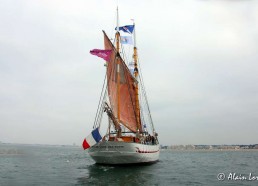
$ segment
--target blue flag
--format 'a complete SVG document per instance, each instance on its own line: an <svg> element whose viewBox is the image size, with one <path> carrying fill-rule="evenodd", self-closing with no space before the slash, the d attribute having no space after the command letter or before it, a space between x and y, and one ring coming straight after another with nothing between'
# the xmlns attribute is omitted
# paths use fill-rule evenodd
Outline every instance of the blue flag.
<svg viewBox="0 0 258 186"><path fill-rule="evenodd" d="M132 34L134 29L134 25L127 25L119 27L119 30L123 30L122 31L127 33ZM115 31L117 28L116 26Z"/></svg>
<svg viewBox="0 0 258 186"><path fill-rule="evenodd" d="M124 44L131 44L132 46L133 42L132 37L130 36L121 36L121 43Z"/></svg>

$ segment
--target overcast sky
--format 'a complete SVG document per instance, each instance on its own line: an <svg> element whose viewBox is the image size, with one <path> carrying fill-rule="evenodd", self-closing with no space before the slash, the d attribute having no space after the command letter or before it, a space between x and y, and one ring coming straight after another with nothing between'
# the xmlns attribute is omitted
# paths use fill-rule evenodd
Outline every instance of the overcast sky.
<svg viewBox="0 0 258 186"><path fill-rule="evenodd" d="M143 75L155 126L162 144L258 144L258 1L252 0L159 0L119 1L120 24L131 24L130 19L134 18L137 26L137 42ZM96 48L103 48L103 37L102 30L106 31L109 36L114 32L117 1L105 0L92 1L86 0L69 1L65 0L0 0L0 142L39 144L75 144L80 145L84 137L88 135L92 128L105 72L103 60L89 54L89 50Z"/></svg>

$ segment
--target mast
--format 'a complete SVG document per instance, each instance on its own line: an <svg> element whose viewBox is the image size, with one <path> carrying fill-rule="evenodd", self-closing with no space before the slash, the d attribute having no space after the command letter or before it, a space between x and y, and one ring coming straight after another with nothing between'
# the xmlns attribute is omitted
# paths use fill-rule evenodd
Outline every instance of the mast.
<svg viewBox="0 0 258 186"><path fill-rule="evenodd" d="M120 122L120 60L118 60L120 49L120 40L119 25L119 21L118 6L117 9L117 27L116 31L117 29L116 36L116 48L117 52L116 57L117 72L116 73L117 85L116 89L117 87L117 119L119 124ZM121 130L122 129L118 130L118 136L122 135L121 134Z"/></svg>
<svg viewBox="0 0 258 186"><path fill-rule="evenodd" d="M143 131L142 130L140 119L140 112L139 97L139 93L138 82L136 82L135 85L135 93L136 101L135 99L136 111L137 128L139 131ZM138 68L138 60L137 62L138 57L136 43L136 33L135 24L133 21L134 29L134 52L133 56L134 62L134 75L136 80L138 81L138 77L139 73Z"/></svg>

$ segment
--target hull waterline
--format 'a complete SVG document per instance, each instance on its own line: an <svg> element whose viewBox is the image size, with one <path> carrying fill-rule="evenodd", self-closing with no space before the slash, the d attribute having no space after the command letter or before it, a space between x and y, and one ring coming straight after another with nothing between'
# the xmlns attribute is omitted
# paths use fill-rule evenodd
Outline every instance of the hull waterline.
<svg viewBox="0 0 258 186"><path fill-rule="evenodd" d="M153 163L157 162L159 158L159 145L154 145L135 143L122 142L114 141L104 141L92 146L89 150L89 154L96 163L101 164L114 164L112 165L119 164L134 164Z"/></svg>

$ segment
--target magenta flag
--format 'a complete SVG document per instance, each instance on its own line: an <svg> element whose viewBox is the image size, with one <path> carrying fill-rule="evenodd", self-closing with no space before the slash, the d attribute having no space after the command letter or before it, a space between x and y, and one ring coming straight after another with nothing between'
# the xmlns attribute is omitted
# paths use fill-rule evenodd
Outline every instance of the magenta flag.
<svg viewBox="0 0 258 186"><path fill-rule="evenodd" d="M93 55L99 56L98 57L102 58L107 61L109 61L112 50L106 50L94 49L89 52Z"/></svg>

